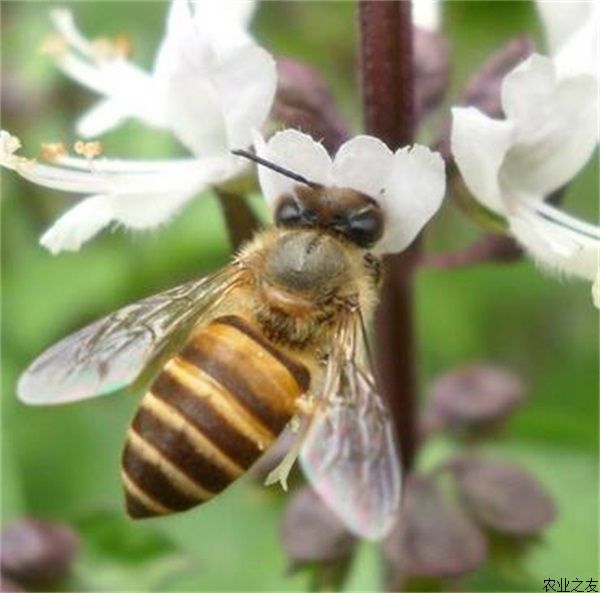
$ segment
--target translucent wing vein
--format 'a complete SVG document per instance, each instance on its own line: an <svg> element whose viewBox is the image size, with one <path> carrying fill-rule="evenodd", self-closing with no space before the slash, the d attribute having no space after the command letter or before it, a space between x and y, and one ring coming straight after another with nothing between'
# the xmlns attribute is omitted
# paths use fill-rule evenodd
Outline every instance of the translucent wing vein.
<svg viewBox="0 0 600 593"><path fill-rule="evenodd" d="M219 289L229 284L232 275L223 273L182 285L125 307L63 339L46 351L31 364L21 377L18 384L18 397L26 403L44 405L65 403L111 393L134 382L151 361L169 349L175 336L189 330L200 314L219 297Z"/></svg>
<svg viewBox="0 0 600 593"><path fill-rule="evenodd" d="M396 520L401 491L400 468L392 422L384 402L377 391L373 377L354 360L354 347L351 355L334 354L329 367L329 377L325 382L322 410L316 414L303 445L300 458L304 472L320 497L345 523L352 532L366 539L379 540L387 534Z"/></svg>

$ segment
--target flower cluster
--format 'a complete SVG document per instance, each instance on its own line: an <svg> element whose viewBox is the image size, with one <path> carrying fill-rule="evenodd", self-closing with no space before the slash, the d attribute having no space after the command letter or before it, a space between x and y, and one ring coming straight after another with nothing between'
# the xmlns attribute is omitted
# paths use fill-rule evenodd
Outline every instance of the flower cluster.
<svg viewBox="0 0 600 593"><path fill-rule="evenodd" d="M229 150L250 145L252 129L259 129L266 121L276 88L276 73L274 59L252 40L245 28L254 6L253 2L227 2L227 10L218 3L173 1L169 10L166 35L159 48L152 73L145 72L130 62L115 48L110 52L107 43L89 42L77 29L70 13L64 10L53 11L52 16L62 43L54 43L52 48L58 67L75 80L103 96L77 123L78 132L84 136L95 136L112 129L130 116L152 126L169 130L193 155L187 158L149 161L75 158L61 151L54 154L52 165L41 165L14 155L20 144L6 132L2 133L1 164L16 171L25 178L43 186L89 196L64 214L42 237L41 243L54 253L66 250L78 250L83 243L113 222L135 229L152 228L171 219L186 203L204 189L240 175L248 165L243 160L232 156Z"/></svg>
<svg viewBox="0 0 600 593"><path fill-rule="evenodd" d="M111 130L127 118L136 118L148 125L169 130L192 154L191 158L151 161L76 158L55 150L52 165L39 164L16 155L21 142L3 131L0 163L31 181L46 187L90 195L70 209L42 236L41 243L54 253L79 249L82 244L114 221L132 229L152 228L171 219L189 200L208 187L218 186L244 173L247 163L230 151L251 146L253 133L259 152L265 150L273 162L328 185L339 185L364 191L381 203L388 223L386 235L378 247L382 252L403 250L440 206L445 187L443 159L422 145L392 153L380 140L360 135L344 145L333 163L321 144L293 129L279 133L265 144L259 132L265 125L274 100L277 79L274 59L250 37L247 28L256 3L248 0L228 2L173 0L168 15L166 33L157 54L151 74L132 64L118 49L87 40L78 30L70 13L60 9L51 14L62 43L52 44L57 66L73 79L103 96L77 123L77 132L88 138ZM272 204L287 182L285 178L266 170L259 172L266 200ZM432 15L422 14L418 18L428 23Z"/></svg>
<svg viewBox="0 0 600 593"><path fill-rule="evenodd" d="M0 132L0 165L38 185L71 193L81 198L44 233L40 243L53 253L74 251L110 225L147 230L169 222L186 204L207 189L226 189L241 177L254 175L248 161L233 154L252 147L257 156L320 185L350 188L366 194L379 204L385 219L385 232L373 249L377 255L404 251L442 205L446 189L446 169L442 155L418 144L393 150L375 136L359 135L349 139L343 133L332 147L295 128L273 132L281 79L276 60L250 35L249 24L258 3L252 0L170 0L165 34L150 72L132 63L120 43L87 39L78 29L71 13L62 9L51 12L56 34L45 48L63 73L99 96L94 105L78 119L74 156L61 144L44 145L44 164L20 155L21 140L4 130ZM598 145L598 32L600 5L592 2L565 4L539 1L539 10L547 31L550 56L530 54L488 86L495 101L495 114L471 105L453 108L448 159L454 162L472 196L486 209L504 220L507 233L544 268L593 281L594 302L600 307L600 228L569 215L557 206L557 196L587 163ZM437 475L410 476L405 513L384 548L390 557L403 559L394 580L414 576L430 578L469 573L486 559L487 545L483 529L512 537L537 535L555 515L554 505L533 480L516 468L462 455L441 467L473 514L445 500ZM447 430L467 442L500 427L522 400L521 382L492 367L466 368L436 384L426 416L428 432ZM306 492L292 511L290 533L305 527L305 545L289 554L299 562L344 559L352 553L354 541L327 508L317 508L313 494ZM172 134L189 156L162 160L129 160L104 157L98 138L131 118ZM448 85L445 45L439 44L422 71L430 86L419 96L419 61L417 56L416 110L420 118L439 105ZM261 165L256 174L267 205L274 211L281 196L293 190L293 179ZM415 0L414 24L422 28L422 44L431 42L440 23L438 3L433 0ZM449 566L424 560L442 558L444 551L428 556L440 532L444 550L461 541ZM297 112L298 95L288 91L286 109ZM334 536L328 541L321 538L322 523ZM307 509L317 511L313 525L306 522ZM414 534L422 535L423 549L414 545ZM513 506L515 491L526 503ZM308 109L315 120L322 116L318 109ZM287 74L292 80L295 68L288 65Z"/></svg>
<svg viewBox="0 0 600 593"><path fill-rule="evenodd" d="M128 118L136 118L149 126L169 130L191 154L188 158L161 160L124 160L70 156L64 149L50 151L52 163L40 164L16 154L21 142L3 130L0 140L0 164L39 185L87 196L56 221L40 240L52 253L79 249L83 243L114 222L135 229L151 228L169 221L187 202L207 188L216 187L247 172L247 162L231 154L232 149L245 148L253 144L273 161L321 183L348 186L365 192L380 202L387 219L386 235L377 247L380 252L404 250L439 206L444 192L444 169L439 157L421 145L392 152L379 140L360 135L344 144L333 163L321 144L293 129L278 134L265 143L259 133L268 124L277 86L276 60L251 37L247 27L257 4L251 0L234 0L225 4L206 0L173 0L168 13L166 32L158 50L152 71L146 72L128 60L119 44L87 40L76 26L71 13L63 9L51 12L58 36L47 47L63 72L101 97L77 122L77 132L85 138L96 137L114 128ZM598 142L598 75L597 52L599 9L597 3L538 3L547 31L551 57L533 54L510 71L501 82L501 103L504 119L493 119L474 107L454 107L451 140L452 155L472 195L486 208L506 219L509 232L542 266L594 281L594 294L597 302L600 229L560 210L547 199L566 185L589 159ZM440 24L437 2L416 2L415 23L432 31ZM288 181L266 169L258 172L263 192L271 206Z"/></svg>
<svg viewBox="0 0 600 593"><path fill-rule="evenodd" d="M594 301L600 307L599 280L600 229L565 213L547 201L550 196L565 186L585 165L598 144L598 76L597 49L600 9L597 3L577 3L569 7L562 3L539 2L539 6L549 33L552 57L533 54L505 76L501 88L501 105L505 116L503 120L492 119L473 107L453 108L452 153L465 182L474 196L483 206L504 217L513 236L541 265L565 274L577 276L594 281Z"/></svg>

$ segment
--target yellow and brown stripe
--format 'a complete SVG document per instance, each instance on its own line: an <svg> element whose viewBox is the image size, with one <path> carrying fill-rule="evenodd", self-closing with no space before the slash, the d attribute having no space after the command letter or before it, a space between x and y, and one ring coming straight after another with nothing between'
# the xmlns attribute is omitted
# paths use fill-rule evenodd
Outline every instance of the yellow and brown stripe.
<svg viewBox="0 0 600 593"><path fill-rule="evenodd" d="M135 518L150 517L184 510L208 500L221 491L252 465L283 429L294 413L297 398L308 390L310 379L307 369L270 343L258 330L239 317L230 316L217 319L195 335L179 354L167 363L144 397L128 433L123 458L123 477L128 513Z"/></svg>

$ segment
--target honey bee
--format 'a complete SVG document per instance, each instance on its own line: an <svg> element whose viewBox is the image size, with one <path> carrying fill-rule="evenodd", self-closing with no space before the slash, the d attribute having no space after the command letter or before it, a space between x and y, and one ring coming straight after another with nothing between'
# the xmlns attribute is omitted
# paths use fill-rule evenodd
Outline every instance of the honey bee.
<svg viewBox="0 0 600 593"><path fill-rule="evenodd" d="M383 234L384 218L375 199L349 188L324 187L243 150L237 153L296 180L293 191L279 198L274 213L275 226L257 234L222 271L131 304L63 339L36 359L19 379L18 395L26 404L60 404L109 394L135 383L150 384L126 433L121 472L128 515L137 519L177 513L210 500L250 468L289 424L297 434L289 455L274 475L285 474L297 454L306 476L323 500L357 536L380 540L393 525L400 501L399 463L390 416L374 380L364 327L374 309L380 277L380 262L369 250Z"/></svg>

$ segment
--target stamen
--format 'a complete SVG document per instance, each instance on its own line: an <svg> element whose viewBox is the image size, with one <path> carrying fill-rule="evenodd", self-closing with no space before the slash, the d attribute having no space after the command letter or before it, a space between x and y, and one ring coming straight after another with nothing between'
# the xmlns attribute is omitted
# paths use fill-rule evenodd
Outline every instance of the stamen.
<svg viewBox="0 0 600 593"><path fill-rule="evenodd" d="M103 148L101 141L95 141L85 142L81 140L77 140L74 145L74 149L75 153L80 155L85 158L90 160L102 154Z"/></svg>
<svg viewBox="0 0 600 593"><path fill-rule="evenodd" d="M575 233L600 242L600 228L575 218L546 204L540 204L534 208L534 212L540 217L561 227Z"/></svg>
<svg viewBox="0 0 600 593"><path fill-rule="evenodd" d="M15 154L22 146L20 139L3 130L0 133L0 165L19 171L27 171L35 164L35 160L26 158Z"/></svg>
<svg viewBox="0 0 600 593"><path fill-rule="evenodd" d="M54 162L58 161L61 157L65 156L67 152L65 145L61 142L54 143L41 143L41 154L42 158L50 162Z"/></svg>
<svg viewBox="0 0 600 593"><path fill-rule="evenodd" d="M117 56L113 44L110 39L104 37L100 37L93 40L91 42L92 51L95 59L99 61L107 61L115 59Z"/></svg>
<svg viewBox="0 0 600 593"><path fill-rule="evenodd" d="M42 42L39 49L40 53L49 55L56 58L59 58L63 56L68 52L69 46L68 42L61 34L53 34L47 36Z"/></svg>
<svg viewBox="0 0 600 593"><path fill-rule="evenodd" d="M133 51L133 44L130 37L127 34L121 33L114 38L113 43L116 52L120 57L127 58L131 58Z"/></svg>
<svg viewBox="0 0 600 593"><path fill-rule="evenodd" d="M91 43L92 51L95 59L99 61L107 61L114 60L118 58L128 58L132 52L132 45L128 36L124 34L119 34L113 39L102 37L94 39Z"/></svg>
<svg viewBox="0 0 600 593"><path fill-rule="evenodd" d="M0 161L3 163L7 162L22 146L20 139L3 130L0 134Z"/></svg>

